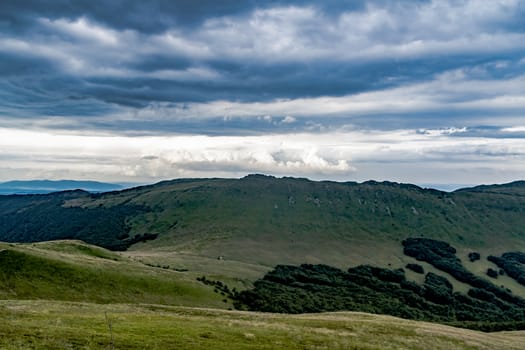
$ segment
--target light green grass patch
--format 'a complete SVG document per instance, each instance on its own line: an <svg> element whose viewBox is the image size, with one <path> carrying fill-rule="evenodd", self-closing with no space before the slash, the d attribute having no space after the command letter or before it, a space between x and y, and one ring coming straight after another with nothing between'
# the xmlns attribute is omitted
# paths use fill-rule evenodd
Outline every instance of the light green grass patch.
<svg viewBox="0 0 525 350"><path fill-rule="evenodd" d="M525 336L524 332L510 332L498 334L487 334L444 326L403 320L391 317L356 313L338 313L299 315L285 315L153 305L135 305L115 304L109 305L48 301L0 301L0 349L112 349L168 349L347 349L521 349Z"/></svg>

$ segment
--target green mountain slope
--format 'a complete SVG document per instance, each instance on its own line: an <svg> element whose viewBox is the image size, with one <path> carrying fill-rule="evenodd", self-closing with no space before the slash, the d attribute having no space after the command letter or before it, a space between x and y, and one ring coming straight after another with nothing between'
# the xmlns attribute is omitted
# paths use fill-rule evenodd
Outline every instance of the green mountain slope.
<svg viewBox="0 0 525 350"><path fill-rule="evenodd" d="M408 237L425 237L443 240L455 245L460 252L474 249L482 252L490 246L490 254L525 248L525 184L521 182L500 186L465 189L450 193L424 189L411 185L383 182L348 183L318 182L301 179L254 175L241 179L218 179L176 180L122 191L94 195L83 192L68 192L42 196L0 196L0 241L36 241L54 239L73 238L114 249L124 249L130 246L132 251L173 251L213 258L221 256L225 259L272 266L281 263L324 263L344 267L360 263L375 263L381 265L393 263L403 255L399 246L400 241ZM157 237L145 243L139 242Z"/></svg>

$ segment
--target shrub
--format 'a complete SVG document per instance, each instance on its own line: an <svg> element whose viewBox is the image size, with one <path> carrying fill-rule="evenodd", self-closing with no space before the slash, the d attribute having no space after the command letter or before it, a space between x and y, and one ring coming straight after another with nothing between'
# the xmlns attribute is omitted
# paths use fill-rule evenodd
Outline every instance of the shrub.
<svg viewBox="0 0 525 350"><path fill-rule="evenodd" d="M508 275L519 283L525 286L525 269L523 265L525 264L525 254L520 252L506 252L501 257L489 256L487 259L495 264Z"/></svg>
<svg viewBox="0 0 525 350"><path fill-rule="evenodd" d="M424 269L421 265L412 263L410 263L406 265L406 268L420 274L424 274Z"/></svg>
<svg viewBox="0 0 525 350"><path fill-rule="evenodd" d="M468 257L471 262L477 261L480 260L480 254L477 252L472 252L468 254Z"/></svg>
<svg viewBox="0 0 525 350"><path fill-rule="evenodd" d="M497 278L499 274L497 273L499 272L491 268L488 268L486 272L487 275L492 278Z"/></svg>

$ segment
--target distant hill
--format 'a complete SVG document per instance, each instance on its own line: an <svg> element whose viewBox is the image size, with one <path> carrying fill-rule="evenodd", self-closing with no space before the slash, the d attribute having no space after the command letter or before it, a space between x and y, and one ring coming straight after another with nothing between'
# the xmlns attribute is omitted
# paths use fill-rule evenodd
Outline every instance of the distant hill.
<svg viewBox="0 0 525 350"><path fill-rule="evenodd" d="M369 181L362 183L319 182L295 178L277 178L260 175L252 175L241 179L181 179L109 193L64 192L45 195L11 196L0 196L0 240L25 242L75 238L113 249L123 249L139 242L149 241L132 249L173 250L210 257L222 256L229 259L272 266L279 263L326 263L346 267L358 262L391 261L394 253L400 255L399 242L408 237L423 237L444 240L460 248L479 249L490 247L508 251L508 247L525 248L525 182L446 192L405 184Z"/></svg>
<svg viewBox="0 0 525 350"><path fill-rule="evenodd" d="M525 181L515 181L510 183L493 185L481 185L473 187L467 188L458 189L457 192L475 192L494 193L516 195L525 195Z"/></svg>
<svg viewBox="0 0 525 350"><path fill-rule="evenodd" d="M122 190L124 186L117 184L107 183L92 181L59 180L56 181L48 180L30 180L26 181L11 181L0 183L0 195L19 194L42 194L61 191L80 189L89 192L104 192Z"/></svg>

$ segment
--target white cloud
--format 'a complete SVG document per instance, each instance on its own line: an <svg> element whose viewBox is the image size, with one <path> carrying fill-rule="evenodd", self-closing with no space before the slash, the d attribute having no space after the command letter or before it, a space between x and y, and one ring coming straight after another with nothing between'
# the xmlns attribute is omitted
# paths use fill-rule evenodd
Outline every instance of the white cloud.
<svg viewBox="0 0 525 350"><path fill-rule="evenodd" d="M14 53L26 56L27 57L36 57L43 58L60 65L62 69L72 72L79 71L85 66L84 60L79 57L76 57L65 52L52 45L45 45L19 39L4 38L0 38L0 52Z"/></svg>
<svg viewBox="0 0 525 350"><path fill-rule="evenodd" d="M45 26L67 35L71 35L82 40L90 40L100 44L114 46L119 43L119 34L117 31L94 24L83 17L81 17L75 20L60 19L54 20L50 20L46 18L41 18L39 21Z"/></svg>
<svg viewBox="0 0 525 350"><path fill-rule="evenodd" d="M436 136L443 135L450 135L460 133L464 133L468 131L467 127L458 128L454 127L448 127L450 128L434 129L421 129L417 131L423 134Z"/></svg>
<svg viewBox="0 0 525 350"><path fill-rule="evenodd" d="M129 65L140 61L147 57L163 56L186 57L199 67L209 61L271 62L310 62L324 60L330 62L366 62L376 60L450 56L456 54L472 54L486 52L523 51L525 47L525 34L498 30L519 10L520 1L488 1L473 0L457 2L435 1L421 4L417 3L395 4L382 7L369 6L362 12L343 11L333 19L315 7L300 7L294 6L257 9L243 17L221 17L211 18L198 27L190 29L169 28L163 33L150 35L131 30L116 30L96 23L84 17L73 19L56 19L40 18L39 23L48 30L18 43L27 46L22 50L28 55L44 56L53 61L71 61L66 68L73 62L81 62L68 71L73 74L85 75L102 70L110 71L132 70ZM20 50L4 39L2 50Z"/></svg>
<svg viewBox="0 0 525 350"><path fill-rule="evenodd" d="M198 42L205 43L215 57L235 57L239 59L253 59L272 62L277 61L299 61L304 62L322 59L332 61L365 60L378 59L412 58L430 56L448 56L452 54L516 50L520 47L525 47L523 34L509 33L493 30L497 26L506 23L515 13L520 5L519 1L500 2L472 1L455 2L433 1L425 4L408 3L382 7L368 6L365 11L353 12L342 11L335 19L326 16L315 7L280 7L254 11L250 16L242 18L216 18L208 20L203 27L196 31L193 38Z"/></svg>
<svg viewBox="0 0 525 350"><path fill-rule="evenodd" d="M323 133L303 133L279 135L213 137L185 135L173 136L147 136L137 137L64 134L0 128L0 166L3 170L1 180L16 178L63 178L94 179L116 181L138 181L151 182L163 179L183 177L212 177L217 176L236 177L255 172L293 176L303 176L317 179L356 180L378 179L422 183L440 183L445 179L458 183L509 181L518 178L525 170L525 144L522 139L511 138L455 137L452 133L461 132L460 128L423 133L417 130L374 131L354 131Z"/></svg>
<svg viewBox="0 0 525 350"><path fill-rule="evenodd" d="M297 118L322 116L343 117L352 120L353 117L377 114L427 113L442 110L454 111L471 110L488 113L488 109L497 109L498 116L506 111L525 110L525 75L515 76L505 79L479 79L472 77L468 71L455 70L447 73L440 74L429 81L358 94L334 97L329 96L291 99L278 99L266 102L235 102L223 100L202 103L166 104L153 104L144 110L133 111L134 118L172 119L181 118L194 118L198 119L230 117L247 117L260 118L265 115L264 120L271 121L271 116L283 116L282 123L296 122ZM453 114L446 119L447 124L461 122L461 114L456 121Z"/></svg>
<svg viewBox="0 0 525 350"><path fill-rule="evenodd" d="M298 120L295 117L288 115L286 116L285 116L281 122L281 123L286 124L290 124L295 122Z"/></svg>
<svg viewBox="0 0 525 350"><path fill-rule="evenodd" d="M500 130L504 132L515 133L520 133L525 132L525 126L513 126L511 127L503 128Z"/></svg>
<svg viewBox="0 0 525 350"><path fill-rule="evenodd" d="M205 42L193 40L186 35L177 32L173 30L165 33L148 38L143 38L143 40L148 40L143 43L144 51L151 54L161 54L172 53L178 56L184 56L191 57L195 59L213 58L213 54L210 49L209 44Z"/></svg>
<svg viewBox="0 0 525 350"><path fill-rule="evenodd" d="M12 166L17 163L22 168L33 167L32 175L38 169L44 171L66 169L70 172L78 172L75 177L112 178L158 179L185 176L212 176L216 173L231 174L253 172L312 174L348 173L353 170L346 159L336 159L326 153L323 145L312 144L302 135L290 138L281 136L235 137L180 136L160 137L90 136L6 129L0 129L0 146L4 152L0 160L1 166Z"/></svg>

